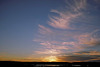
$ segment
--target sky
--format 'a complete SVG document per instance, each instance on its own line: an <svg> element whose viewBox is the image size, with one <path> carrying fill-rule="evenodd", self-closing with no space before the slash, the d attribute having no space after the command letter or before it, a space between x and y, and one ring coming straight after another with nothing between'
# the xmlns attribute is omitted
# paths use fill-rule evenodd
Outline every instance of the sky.
<svg viewBox="0 0 100 67"><path fill-rule="evenodd" d="M100 0L0 0L0 61L12 61L31 62L100 62Z"/></svg>

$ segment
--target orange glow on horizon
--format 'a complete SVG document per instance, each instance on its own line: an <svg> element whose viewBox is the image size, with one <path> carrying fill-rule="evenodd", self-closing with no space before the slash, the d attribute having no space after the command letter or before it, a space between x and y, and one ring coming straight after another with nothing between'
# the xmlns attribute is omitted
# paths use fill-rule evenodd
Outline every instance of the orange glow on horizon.
<svg viewBox="0 0 100 67"><path fill-rule="evenodd" d="M43 61L46 62L57 62L58 60L56 56L48 56L50 57L45 57Z"/></svg>

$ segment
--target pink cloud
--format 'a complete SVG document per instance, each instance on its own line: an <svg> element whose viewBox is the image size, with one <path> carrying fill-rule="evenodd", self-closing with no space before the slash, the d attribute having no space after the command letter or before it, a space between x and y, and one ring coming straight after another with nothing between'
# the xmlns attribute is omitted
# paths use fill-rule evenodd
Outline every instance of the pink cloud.
<svg viewBox="0 0 100 67"><path fill-rule="evenodd" d="M81 45L77 42L72 42L74 41L70 42L62 42L62 45L68 46L69 48L69 49L76 51L79 49L83 49ZM75 49L73 49L73 48L74 48Z"/></svg>
<svg viewBox="0 0 100 67"><path fill-rule="evenodd" d="M39 32L42 34L50 34L54 32L50 29L42 25L39 25Z"/></svg>
<svg viewBox="0 0 100 67"><path fill-rule="evenodd" d="M94 46L98 44L99 42L100 44L99 40L100 42L100 38L97 38L98 35L95 35L99 32L97 31L100 31L100 30L94 30L93 32L89 33L87 33L79 35L78 40L80 45L81 44L87 44L87 48L89 46Z"/></svg>
<svg viewBox="0 0 100 67"><path fill-rule="evenodd" d="M53 16L53 18L50 18L49 25L55 28L64 29L71 29L70 24L73 19L76 18L82 14L80 13L74 14L70 13L66 13L68 14L60 12L56 10L52 10L52 12L55 12L59 14L60 16L61 17L57 17Z"/></svg>
<svg viewBox="0 0 100 67"><path fill-rule="evenodd" d="M58 50L54 49L43 49L45 50L35 51L35 53L40 54L47 54L49 55L53 54L54 55L62 53Z"/></svg>
<svg viewBox="0 0 100 67"><path fill-rule="evenodd" d="M66 45L76 45L76 43L74 42L64 42L61 44Z"/></svg>
<svg viewBox="0 0 100 67"><path fill-rule="evenodd" d="M83 15L83 13L79 10L84 9L85 9L86 5L86 0L77 0L79 1L74 0L73 2L75 2L73 4L69 2L66 2L66 6L67 5L65 9L66 10L60 11L62 10L52 10L50 11L56 13L60 16L53 16L52 18L50 17L49 25L55 28L64 29L72 29L71 25L72 23L70 22L74 21L72 20L79 17ZM67 8L67 6L68 6L68 7ZM68 9L70 10L67 10Z"/></svg>
<svg viewBox="0 0 100 67"><path fill-rule="evenodd" d="M49 22L49 26L50 25L53 27L58 28L65 29L69 28L69 24L68 21L65 20L61 18L58 19L60 20L58 20L51 18L51 22Z"/></svg>
<svg viewBox="0 0 100 67"><path fill-rule="evenodd" d="M52 48L52 44L47 41L48 42L43 42L39 44L42 45L47 48Z"/></svg>
<svg viewBox="0 0 100 67"><path fill-rule="evenodd" d="M63 50L67 50L70 49L66 46L58 45L54 45L53 48L56 49Z"/></svg>
<svg viewBox="0 0 100 67"><path fill-rule="evenodd" d="M56 13L60 16L54 16L50 17L50 21L48 23L51 27L56 28L58 29L53 29L46 27L42 25L39 25L39 33L41 34L39 34L37 39L33 40L40 43L39 44L42 46L41 50L37 51L39 50L35 51L35 52L39 54L55 54L53 53L57 54L65 52L67 53L68 52L70 53L75 52L86 49L86 47L88 47L92 46L92 47L96 45L96 43L100 41L100 39L95 38L92 36L94 36L93 34L98 31L94 31L94 28L93 30L89 28L92 28L87 26L89 26L88 24L86 27L86 24L82 23L82 25L79 23L81 23L80 21L80 17L82 16L86 16L83 14L85 13L81 11L81 9L85 9L87 4L86 5L86 0L72 0L76 3L72 4L72 3L69 4L70 8L69 6L67 11L67 9L62 10L64 11L60 10L52 10L50 11ZM78 25L75 23L77 23L81 26L78 26L76 28L75 24ZM76 18L76 21L78 17L79 22L74 21ZM58 30L60 29L65 29L63 30ZM82 22L85 20L81 20ZM55 52L59 51L58 52L58 53Z"/></svg>
<svg viewBox="0 0 100 67"><path fill-rule="evenodd" d="M61 51L63 50L67 51L65 50L69 51L69 50L73 51L77 51L81 49L84 49L80 47L82 46L75 42L56 42L58 41L53 42L45 41L47 42L43 42L39 44L41 45L46 49L53 49ZM74 48L74 49L73 50L73 48ZM63 52L62 51L62 53L63 53Z"/></svg>
<svg viewBox="0 0 100 67"><path fill-rule="evenodd" d="M78 2L75 0L74 0L75 4L74 5L74 9L73 7L74 11L78 11L78 13L81 9L85 9L87 4L86 0L78 0Z"/></svg>
<svg viewBox="0 0 100 67"><path fill-rule="evenodd" d="M40 44L47 48L54 49L55 49L59 50L57 49L62 50L62 49L67 50L68 48L69 47L62 45L58 45L60 44L56 45L55 44L54 42L53 44L47 41L48 42L40 43Z"/></svg>

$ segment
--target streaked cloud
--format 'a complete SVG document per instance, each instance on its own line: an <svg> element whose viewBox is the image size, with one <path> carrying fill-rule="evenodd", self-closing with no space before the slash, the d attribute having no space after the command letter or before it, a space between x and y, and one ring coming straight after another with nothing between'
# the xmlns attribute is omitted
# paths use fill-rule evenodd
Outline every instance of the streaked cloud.
<svg viewBox="0 0 100 67"><path fill-rule="evenodd" d="M81 15L81 13L75 14L74 15L69 13L68 15L67 13L67 17L65 13L61 14L59 14L60 16L61 17L57 17L53 16L53 18L50 18L50 20L49 25L50 25L55 28L62 29L71 29L70 24L71 20L75 18L80 15ZM57 12L57 11L56 10L52 10L53 13L54 11ZM60 13L59 11L58 14L59 13Z"/></svg>
<svg viewBox="0 0 100 67"><path fill-rule="evenodd" d="M100 61L100 56L96 55L89 56L85 56L81 55L83 56L65 56L59 57L57 58L61 59L66 62L92 62L92 61L98 62L99 59ZM97 60L98 61L96 61L96 60Z"/></svg>
<svg viewBox="0 0 100 67"><path fill-rule="evenodd" d="M42 54L53 55L54 55L62 53L58 50L54 49L47 49L39 51L34 51L38 54Z"/></svg>
<svg viewBox="0 0 100 67"><path fill-rule="evenodd" d="M61 55L62 56L57 58L64 60L62 61L73 61L71 60L80 62L83 61L90 61L94 60L93 61L98 59L99 58L100 60L100 56L97 55L100 55L100 53L95 51L91 51L88 53L76 53L79 52L84 51L84 50L89 48L87 47L94 47L98 45L100 45L100 31L99 27L98 27L95 25L96 21L94 24L95 19L96 19L94 15L91 20L90 17L86 11L89 11L87 10L91 8L88 8L88 5L87 0L74 0L70 1L66 0L66 8L63 8L63 10L58 10L54 9L50 11L59 15L53 15L50 17L48 18L50 19L48 23L49 26L38 25L39 27L39 33L36 40L35 38L34 41L39 43L42 47L36 51L33 51L37 54L41 54L41 55L45 54L46 55L51 55L49 54L59 56ZM93 57L88 57L87 55L91 55ZM65 56L65 54L69 54L68 56ZM72 54L71 56L70 54L71 52ZM92 21L93 19L94 21Z"/></svg>
<svg viewBox="0 0 100 67"><path fill-rule="evenodd" d="M84 10L86 6L86 0L76 0L78 1L74 0L72 1L75 3L70 4L72 3L68 2L70 3L66 2L67 7L66 5L67 8L66 7L64 11L54 10L50 11L56 13L60 16L56 16L50 17L49 25L50 25L55 28L62 29L72 29L71 24L72 26L73 19L80 17L82 14L83 16L82 10L81 12L82 8ZM68 9L69 7L69 10L66 9Z"/></svg>
<svg viewBox="0 0 100 67"><path fill-rule="evenodd" d="M100 35L99 37L100 30L94 30L94 31L90 33L86 33L79 36L78 39L80 44L87 44L88 46L92 46L99 45L100 43Z"/></svg>
<svg viewBox="0 0 100 67"><path fill-rule="evenodd" d="M44 35L52 33L52 30L42 25L39 25L39 32L42 34L46 34Z"/></svg>
<svg viewBox="0 0 100 67"><path fill-rule="evenodd" d="M66 46L62 45L56 45L49 42L45 43L40 43L40 44L45 46L46 48L57 49L66 49L64 50L70 49Z"/></svg>
<svg viewBox="0 0 100 67"><path fill-rule="evenodd" d="M70 54L67 55L66 53L66 55L58 56L59 60L61 59L62 61L69 62L95 62L93 61L98 62L100 61L100 51L79 51L81 52L77 52Z"/></svg>
<svg viewBox="0 0 100 67"><path fill-rule="evenodd" d="M84 52L79 52L73 54L77 55L100 55L100 51L88 51Z"/></svg>

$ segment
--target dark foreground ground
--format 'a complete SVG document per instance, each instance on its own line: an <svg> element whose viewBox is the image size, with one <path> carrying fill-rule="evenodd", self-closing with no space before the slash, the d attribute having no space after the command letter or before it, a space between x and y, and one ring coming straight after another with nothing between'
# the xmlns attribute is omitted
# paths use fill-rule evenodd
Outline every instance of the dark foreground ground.
<svg viewBox="0 0 100 67"><path fill-rule="evenodd" d="M21 62L7 61L0 61L0 67L100 67L100 62L75 62L71 63L65 62Z"/></svg>

